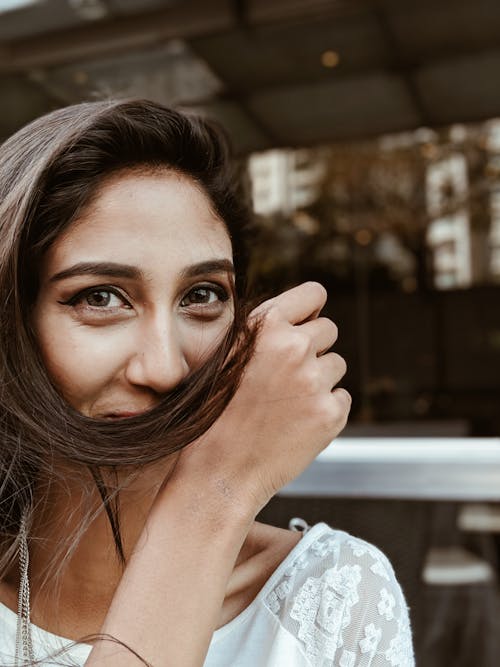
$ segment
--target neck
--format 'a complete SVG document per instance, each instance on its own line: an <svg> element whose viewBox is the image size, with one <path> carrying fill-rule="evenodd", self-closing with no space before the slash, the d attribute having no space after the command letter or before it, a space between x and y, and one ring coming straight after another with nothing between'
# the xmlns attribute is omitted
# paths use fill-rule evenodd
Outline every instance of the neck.
<svg viewBox="0 0 500 667"><path fill-rule="evenodd" d="M64 474L64 484L54 483L40 487L39 497L44 498L38 502L30 534L30 550L31 615L33 623L58 634L74 639L99 632L123 572L123 564L118 556L112 531L98 491L89 478L85 490L79 478L74 474ZM143 471L124 481L124 488L120 491L119 516L123 551L126 563L137 542L158 489L172 470L176 462L174 458Z"/></svg>

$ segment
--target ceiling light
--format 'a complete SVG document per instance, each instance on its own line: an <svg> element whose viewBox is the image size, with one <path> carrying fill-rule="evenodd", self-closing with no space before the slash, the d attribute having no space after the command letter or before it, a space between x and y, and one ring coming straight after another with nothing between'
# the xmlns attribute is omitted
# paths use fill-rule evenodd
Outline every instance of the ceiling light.
<svg viewBox="0 0 500 667"><path fill-rule="evenodd" d="M321 58L321 62L324 67L330 68L334 68L339 64L340 58L339 54L335 51L331 50L327 50L322 53Z"/></svg>
<svg viewBox="0 0 500 667"><path fill-rule="evenodd" d="M358 229L355 234L355 239L358 244L362 246L368 246L371 242L373 238L373 235L370 229Z"/></svg>

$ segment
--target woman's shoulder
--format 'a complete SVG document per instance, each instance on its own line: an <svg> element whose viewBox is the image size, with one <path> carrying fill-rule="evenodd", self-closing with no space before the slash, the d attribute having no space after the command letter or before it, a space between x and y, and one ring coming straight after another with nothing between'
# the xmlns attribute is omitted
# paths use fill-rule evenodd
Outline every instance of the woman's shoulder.
<svg viewBox="0 0 500 667"><path fill-rule="evenodd" d="M308 570L310 566L326 570L332 567L340 568L347 567L348 571L362 576L367 568L371 573L386 581L395 580L394 570L389 560L379 548L367 542L344 531L335 529L324 523L319 523L309 527L302 519L294 519L289 522L293 530L287 530L267 525L261 524L269 553L274 554L278 557L283 556L279 565L280 570L286 565L286 570L289 574L301 570Z"/></svg>
<svg viewBox="0 0 500 667"><path fill-rule="evenodd" d="M270 612L276 616L287 631L293 633L313 664L319 664L315 659L322 655L332 659L331 664L354 665L363 654L367 665L409 667L414 664L409 619L405 599L390 562L379 548L343 531L333 529L326 524L318 524L308 529L279 565L263 591L263 601ZM285 539L276 533L275 540Z"/></svg>
<svg viewBox="0 0 500 667"><path fill-rule="evenodd" d="M395 584L399 589L391 563L382 551L372 544L341 530L337 530L324 523L308 526L303 522L302 538L298 533L267 526L268 536L272 538L269 549L279 554L280 548L284 548L286 555L277 566L273 579L277 577L291 581L299 581L305 577L318 579L323 578L330 579L334 570L338 582L342 581L345 588L357 588L362 579L365 585L370 581L374 587L384 582L388 586Z"/></svg>

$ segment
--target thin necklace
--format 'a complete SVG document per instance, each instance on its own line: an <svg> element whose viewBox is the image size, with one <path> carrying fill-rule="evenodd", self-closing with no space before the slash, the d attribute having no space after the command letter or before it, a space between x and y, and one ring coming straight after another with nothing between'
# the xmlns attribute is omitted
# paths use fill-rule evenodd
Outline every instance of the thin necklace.
<svg viewBox="0 0 500 667"><path fill-rule="evenodd" d="M31 634L30 611L29 561L29 554L26 525L27 521L27 512L23 511L20 524L19 537L19 558L20 580L18 600L15 665L19 667L27 662L34 663L34 653Z"/></svg>

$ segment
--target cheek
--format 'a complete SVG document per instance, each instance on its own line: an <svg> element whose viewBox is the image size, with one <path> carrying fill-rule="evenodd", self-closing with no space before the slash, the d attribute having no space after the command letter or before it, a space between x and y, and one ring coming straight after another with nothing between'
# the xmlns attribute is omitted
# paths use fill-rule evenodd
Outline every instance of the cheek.
<svg viewBox="0 0 500 667"><path fill-rule="evenodd" d="M113 345L103 337L99 337L80 327L63 326L47 328L42 325L38 327L37 332L41 354L49 375L65 399L76 409L81 410L87 405L95 401L113 376L114 366L118 350L115 340Z"/></svg>
<svg viewBox="0 0 500 667"><path fill-rule="evenodd" d="M189 321L183 325L181 334L183 342L184 355L191 370L194 370L207 360L221 342L231 326L233 322L234 316L233 312L228 310L227 314L220 318L212 322L206 322L201 325L197 322L190 323Z"/></svg>

